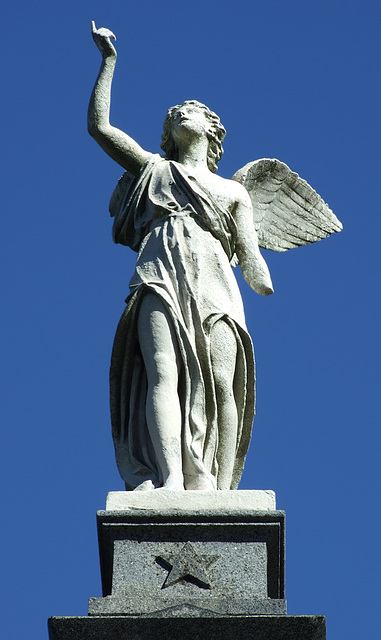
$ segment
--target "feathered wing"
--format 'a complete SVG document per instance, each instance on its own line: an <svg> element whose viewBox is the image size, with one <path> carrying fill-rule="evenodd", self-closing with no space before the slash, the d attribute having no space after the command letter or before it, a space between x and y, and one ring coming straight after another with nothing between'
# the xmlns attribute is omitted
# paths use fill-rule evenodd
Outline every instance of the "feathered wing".
<svg viewBox="0 0 381 640"><path fill-rule="evenodd" d="M285 164L276 159L261 159L249 163L234 174L233 179L241 183L249 193L253 207L254 222L258 233L259 246L268 249L280 252L305 244L313 243L341 230L342 224L324 201L309 184L295 173Z"/></svg>

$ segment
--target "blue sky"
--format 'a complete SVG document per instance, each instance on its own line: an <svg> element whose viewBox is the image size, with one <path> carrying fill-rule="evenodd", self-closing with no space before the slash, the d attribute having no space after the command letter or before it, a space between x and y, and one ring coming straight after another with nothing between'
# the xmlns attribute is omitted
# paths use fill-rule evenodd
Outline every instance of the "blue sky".
<svg viewBox="0 0 381 640"><path fill-rule="evenodd" d="M325 614L328 640L372 638L379 623L379 437L379 191L380 87L380 3L345 0L194 1L190 3L72 1L27 3L16 0L2 9L3 56L2 143L5 148L3 169L1 358L3 373L1 410L2 562L2 629L7 640L47 638L46 621L49 615L87 615L87 597L101 595L95 519L96 510L104 507L107 491L123 489L114 460L108 413L108 366L114 331L123 307L135 259L130 249L112 244L108 200L121 171L86 134L86 106L101 60L90 35L90 20L112 29L117 35L118 59L112 98L112 121L150 151L159 152L162 122L168 107L187 99L199 99L218 113L228 132L219 173L227 178L248 161L263 157L278 157L314 186L343 222L345 231L324 241L283 254L264 252L273 277L276 294L268 299L255 295L239 276L249 329L254 341L258 371L257 417L241 488L275 489L278 505L287 515L287 595L290 614Z"/></svg>

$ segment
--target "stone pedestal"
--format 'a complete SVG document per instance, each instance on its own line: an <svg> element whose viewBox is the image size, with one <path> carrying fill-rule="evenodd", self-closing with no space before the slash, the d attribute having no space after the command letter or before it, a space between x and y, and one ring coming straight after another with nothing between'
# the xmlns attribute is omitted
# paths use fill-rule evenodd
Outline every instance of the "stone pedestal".
<svg viewBox="0 0 381 640"><path fill-rule="evenodd" d="M267 510L252 509L249 504L255 500L249 492L195 492L168 493L152 493L147 497L142 493L135 493L130 500L125 491L123 498L131 504L123 510L101 511L97 514L103 594L104 598L90 598L89 615L139 615L156 614L168 617L183 615L194 617L213 614L224 615L286 614L286 604L284 597L284 512L268 510L275 501L267 499L267 494L263 492L265 500L256 503L267 506Z"/></svg>
<svg viewBox="0 0 381 640"><path fill-rule="evenodd" d="M89 617L67 618L51 618L49 622L50 640L85 640L151 638L205 638L206 633L211 638L254 638L258 640L325 640L324 618L320 616L287 616L284 589L284 559L285 551L284 512L276 510L274 492L244 491L208 492L189 491L173 493L157 490L150 492L114 492L108 496L107 509L97 513L103 597L89 599Z"/></svg>
<svg viewBox="0 0 381 640"><path fill-rule="evenodd" d="M50 618L49 623L49 633L50 640L207 640L326 640L324 616L247 616L189 618L184 616L175 618L139 617L82 617Z"/></svg>

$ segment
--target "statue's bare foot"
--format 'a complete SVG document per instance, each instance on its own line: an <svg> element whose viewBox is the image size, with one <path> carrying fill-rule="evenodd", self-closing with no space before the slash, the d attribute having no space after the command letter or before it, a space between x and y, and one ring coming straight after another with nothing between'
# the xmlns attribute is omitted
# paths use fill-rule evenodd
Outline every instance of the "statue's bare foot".
<svg viewBox="0 0 381 640"><path fill-rule="evenodd" d="M155 489L154 485L151 480L148 480L143 482L134 489L134 491L146 491Z"/></svg>
<svg viewBox="0 0 381 640"><path fill-rule="evenodd" d="M181 476L170 475L159 490L172 491L183 491L184 489L184 485L183 478L182 474Z"/></svg>
<svg viewBox="0 0 381 640"><path fill-rule="evenodd" d="M186 490L198 490L215 491L216 489L215 484L213 480L210 476L206 475L200 475L196 476L188 477L186 479L185 486Z"/></svg>

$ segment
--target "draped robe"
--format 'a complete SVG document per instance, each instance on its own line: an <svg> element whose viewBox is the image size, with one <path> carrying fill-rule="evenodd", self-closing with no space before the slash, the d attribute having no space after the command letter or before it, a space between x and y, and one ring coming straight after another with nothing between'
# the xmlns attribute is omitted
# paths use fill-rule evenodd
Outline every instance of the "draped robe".
<svg viewBox="0 0 381 640"><path fill-rule="evenodd" d="M236 225L230 213L215 202L209 193L178 163L153 155L143 167L137 179L125 172L110 202L110 213L115 216L113 231L114 241L128 246L138 252L135 272L131 280L127 305L117 328L111 360L110 377L110 399L113 436L118 467L127 489L132 489L148 479L157 487L163 483L146 422L145 407L147 388L147 376L138 341L137 328L140 302L147 292L154 293L164 304L173 327L181 360L181 369L178 387L182 418L181 433L181 451L184 478L206 473L217 487L218 465L216 456L219 436L217 403L210 349L210 336L214 324L222 318L231 328L238 343L233 387L238 419L235 459L231 488L236 488L240 479L250 439L254 410L254 360L252 344L246 328L242 300L230 263L234 255L236 235Z"/></svg>

